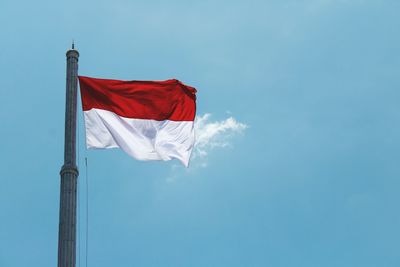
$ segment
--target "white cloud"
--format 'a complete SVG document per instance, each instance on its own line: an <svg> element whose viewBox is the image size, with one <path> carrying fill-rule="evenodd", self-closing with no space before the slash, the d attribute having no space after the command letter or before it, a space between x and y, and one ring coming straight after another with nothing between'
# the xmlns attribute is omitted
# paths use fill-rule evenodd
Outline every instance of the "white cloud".
<svg viewBox="0 0 400 267"><path fill-rule="evenodd" d="M234 118L230 117L224 120L218 121L210 121L211 114L207 113L197 117L195 121L195 130L196 138L192 160L192 161L196 161L196 158L205 158L211 150L217 147L221 148L230 146L231 137L236 134L241 133L248 127L246 124L239 122ZM203 162L202 161L201 165L206 167L207 163Z"/></svg>

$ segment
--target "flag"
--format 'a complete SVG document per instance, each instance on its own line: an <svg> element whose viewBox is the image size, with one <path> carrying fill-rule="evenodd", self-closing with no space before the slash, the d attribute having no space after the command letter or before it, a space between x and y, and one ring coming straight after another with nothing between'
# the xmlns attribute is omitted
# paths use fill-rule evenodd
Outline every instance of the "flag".
<svg viewBox="0 0 400 267"><path fill-rule="evenodd" d="M187 168L194 143L194 121L196 110L196 89L186 85L175 79L163 81L126 81L94 78L79 76L80 89L86 129L86 148L120 148L131 156L139 160L170 160L174 158L180 160Z"/></svg>

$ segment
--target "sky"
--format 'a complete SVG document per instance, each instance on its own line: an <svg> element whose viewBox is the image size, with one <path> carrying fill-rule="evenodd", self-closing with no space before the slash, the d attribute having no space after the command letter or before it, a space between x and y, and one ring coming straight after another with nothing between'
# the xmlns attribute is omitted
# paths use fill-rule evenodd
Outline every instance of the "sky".
<svg viewBox="0 0 400 267"><path fill-rule="evenodd" d="M177 161L161 162L143 162L134 160L119 150L86 150L82 111L78 112L79 205L77 266L103 266L272 267L334 267L400 267L400 215L398 206L400 202L400 78L400 33L399 0L292 0L136 1L120 0L54 1L46 0L28 1L0 0L0 70L2 81L0 89L1 148L0 153L0 266L57 266L57 254L60 181L59 171L63 163L66 53L73 39L79 52L79 75L126 80L161 80L176 78L197 89L196 146L188 170ZM86 251L86 233L89 237Z"/></svg>

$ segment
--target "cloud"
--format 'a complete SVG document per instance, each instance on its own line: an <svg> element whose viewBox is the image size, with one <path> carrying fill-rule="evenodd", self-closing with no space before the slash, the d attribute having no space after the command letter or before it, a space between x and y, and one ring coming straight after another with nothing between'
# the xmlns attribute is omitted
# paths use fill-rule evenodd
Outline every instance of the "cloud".
<svg viewBox="0 0 400 267"><path fill-rule="evenodd" d="M199 158L204 158L208 155L210 151L217 147L222 148L230 146L231 144L230 142L232 137L236 134L241 133L248 127L246 124L239 122L234 118L230 117L224 120L211 122L210 120L211 114L207 113L197 117L195 123L195 130L196 138L192 160L195 161ZM203 161L200 165L205 167L207 163Z"/></svg>

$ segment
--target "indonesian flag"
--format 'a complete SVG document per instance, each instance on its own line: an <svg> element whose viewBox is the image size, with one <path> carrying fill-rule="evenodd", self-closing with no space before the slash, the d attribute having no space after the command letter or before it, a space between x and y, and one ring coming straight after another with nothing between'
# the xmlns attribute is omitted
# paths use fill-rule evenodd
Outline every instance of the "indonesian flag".
<svg viewBox="0 0 400 267"><path fill-rule="evenodd" d="M175 79L163 81L125 81L94 78L79 76L80 87L85 123L87 148L120 148L131 156L139 160L170 160L174 158L179 159L187 168L194 143L194 121L196 109L196 89L186 85Z"/></svg>

